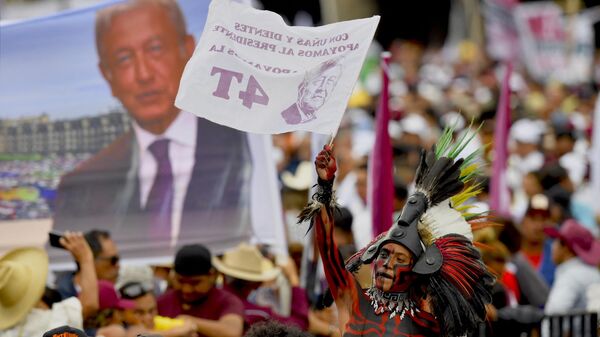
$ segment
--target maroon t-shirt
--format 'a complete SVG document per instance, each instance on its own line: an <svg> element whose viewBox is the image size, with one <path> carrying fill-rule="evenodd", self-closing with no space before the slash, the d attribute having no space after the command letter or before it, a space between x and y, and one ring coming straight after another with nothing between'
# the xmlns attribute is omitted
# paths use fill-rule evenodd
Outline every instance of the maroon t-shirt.
<svg viewBox="0 0 600 337"><path fill-rule="evenodd" d="M271 319L278 321L287 325L294 325L303 330L308 330L308 316L309 306L306 294L303 288L297 287L292 287L292 292L291 311L289 317L279 315L272 310L271 308L257 305L246 300L243 301L245 308L245 331L255 323Z"/></svg>
<svg viewBox="0 0 600 337"><path fill-rule="evenodd" d="M203 300L191 306L185 305L186 309L174 289L168 291L157 299L157 303L159 315L174 318L180 315L186 315L213 320L218 320L225 315L230 314L235 314L244 317L244 306L241 300L227 291L217 288L213 288Z"/></svg>

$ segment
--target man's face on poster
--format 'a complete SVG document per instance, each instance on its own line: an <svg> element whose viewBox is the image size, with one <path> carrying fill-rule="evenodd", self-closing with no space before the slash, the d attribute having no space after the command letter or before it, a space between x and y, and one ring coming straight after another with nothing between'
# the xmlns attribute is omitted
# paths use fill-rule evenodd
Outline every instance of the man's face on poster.
<svg viewBox="0 0 600 337"><path fill-rule="evenodd" d="M341 74L341 68L338 64L333 66L322 71L316 74L316 76L310 76L304 81L299 93L298 104L302 111L311 113L321 108L326 101L329 95L334 89Z"/></svg>
<svg viewBox="0 0 600 337"><path fill-rule="evenodd" d="M190 36L181 36L165 8L155 5L138 6L114 15L109 27L101 37L100 45L101 69L104 76L109 83L114 97L119 99L131 115L142 128L155 133L162 133L176 117L179 111L173 104L179 87L179 83L184 67L194 50L194 39Z"/></svg>

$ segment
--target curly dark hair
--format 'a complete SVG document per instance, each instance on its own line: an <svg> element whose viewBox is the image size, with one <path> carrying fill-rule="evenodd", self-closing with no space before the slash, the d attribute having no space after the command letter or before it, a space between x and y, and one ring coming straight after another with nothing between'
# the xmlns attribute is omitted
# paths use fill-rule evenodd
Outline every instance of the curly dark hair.
<svg viewBox="0 0 600 337"><path fill-rule="evenodd" d="M251 326L244 336L245 337L311 337L312 335L306 332L302 331L296 327L292 326L287 326L279 322L272 320L266 320L268 321L259 322Z"/></svg>

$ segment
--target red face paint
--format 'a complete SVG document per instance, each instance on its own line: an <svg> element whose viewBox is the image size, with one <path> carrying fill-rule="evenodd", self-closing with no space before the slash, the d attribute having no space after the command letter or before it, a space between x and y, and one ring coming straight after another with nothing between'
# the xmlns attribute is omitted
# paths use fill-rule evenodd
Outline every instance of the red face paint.
<svg viewBox="0 0 600 337"><path fill-rule="evenodd" d="M388 291L391 292L405 292L409 287L415 279L415 275L412 271L412 264L407 265L395 265L394 272L394 282L392 286Z"/></svg>
<svg viewBox="0 0 600 337"><path fill-rule="evenodd" d="M395 244L388 244L382 248L382 249L374 263L373 277L375 287L386 292L402 292L406 291L416 276L412 272L412 259L409 259L409 263L401 263L406 261L406 255L410 253L402 246Z"/></svg>

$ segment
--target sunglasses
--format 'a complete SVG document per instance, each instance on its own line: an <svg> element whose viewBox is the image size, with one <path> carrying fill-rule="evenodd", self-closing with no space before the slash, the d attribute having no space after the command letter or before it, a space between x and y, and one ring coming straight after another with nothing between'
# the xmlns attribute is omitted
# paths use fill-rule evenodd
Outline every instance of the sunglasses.
<svg viewBox="0 0 600 337"><path fill-rule="evenodd" d="M120 260L120 258L118 255L114 255L116 256L104 257L100 256L95 259L102 260L104 260L109 262L112 266L114 266L118 264Z"/></svg>
<svg viewBox="0 0 600 337"><path fill-rule="evenodd" d="M140 297L150 292L153 289L150 289L139 282L130 282L120 287L119 291L122 297L126 299L135 299Z"/></svg>

